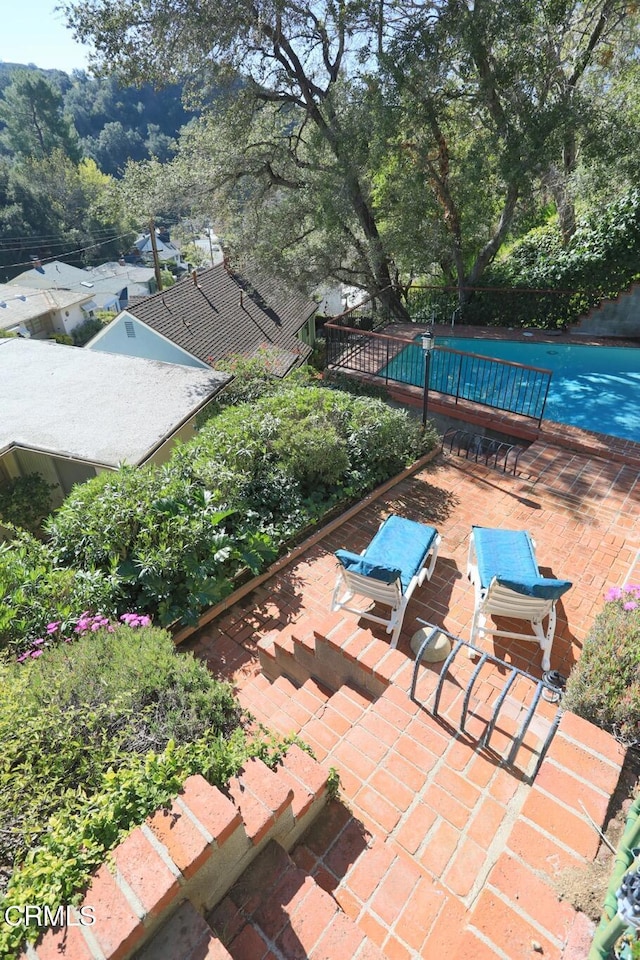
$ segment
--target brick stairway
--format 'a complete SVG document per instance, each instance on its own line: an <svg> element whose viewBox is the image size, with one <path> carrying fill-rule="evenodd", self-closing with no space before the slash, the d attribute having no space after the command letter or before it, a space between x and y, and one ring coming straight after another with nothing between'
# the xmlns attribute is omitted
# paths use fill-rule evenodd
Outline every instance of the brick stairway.
<svg viewBox="0 0 640 960"><path fill-rule="evenodd" d="M340 771L342 801L329 804L287 858L279 849L263 854L209 918L215 930L233 932L242 922L245 940L226 944L234 958L365 957L376 947L387 958L439 960L506 960L528 956L536 943L547 958L579 957L592 929L584 916L556 897L553 879L566 869L581 869L595 854L600 840L589 819L602 825L623 755L611 738L570 714L564 717L533 788L525 776L556 707L544 703L538 727L531 732L520 768L507 766L497 752L479 750L475 735L461 735L447 722L441 723L407 696L411 666L407 658L353 623L327 618L323 630L305 634L295 626L265 637L259 645L263 672L249 680L239 690L240 699L260 722L282 734L300 732L326 770L333 765ZM347 673L334 693L318 679L304 678L305 669L325 679L334 678L339 656ZM513 732L513 716L501 717L499 744L506 749ZM459 678L451 687L450 707L465 693ZM276 892L266 877L287 876ZM345 930L345 951L337 949L339 930ZM296 673L295 683L279 671L287 668ZM486 697L501 687L484 683ZM327 925L310 920L311 907ZM421 682L428 684L435 674L425 670Z"/></svg>
<svg viewBox="0 0 640 960"><path fill-rule="evenodd" d="M300 856L295 861L275 842L271 842L229 892L227 896L207 917L211 926L228 946L229 953L233 960L271 960L276 957L292 960L384 960L384 955L367 938L362 930L345 914L336 900L300 863Z"/></svg>

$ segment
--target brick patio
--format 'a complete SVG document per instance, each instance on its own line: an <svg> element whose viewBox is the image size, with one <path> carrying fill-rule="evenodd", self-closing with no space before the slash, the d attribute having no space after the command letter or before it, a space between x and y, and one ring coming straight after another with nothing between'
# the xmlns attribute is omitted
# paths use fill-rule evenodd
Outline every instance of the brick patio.
<svg viewBox="0 0 640 960"><path fill-rule="evenodd" d="M323 765L337 767L342 781L341 803L332 803L280 870L292 870L290 887L310 876L331 901L318 894L318 909L344 916L344 948L337 948L336 933L294 928L309 912L286 913L288 932L277 948L257 921L250 952L239 942L226 945L233 957L317 957L462 958L584 957L590 929L587 919L556 897L552 879L567 867L584 867L595 854L600 840L590 820L602 825L624 754L610 737L567 713L533 787L527 777L556 709L542 702L515 767L502 762L531 690L525 681L514 686L490 750L478 750L477 737L504 682L496 670L484 673L473 690L467 734L457 732L455 717L473 664L465 658L444 694L445 718L436 721L424 707L437 677L436 668L421 668L418 704L408 698L411 669L409 640L422 618L468 640L474 591L464 575L471 524L530 530L543 574L570 579L575 586L560 600L551 667L567 675L577 659L606 587L629 579L640 548L640 484L636 467L580 455L537 441L521 459L517 478L453 457L440 457L372 502L183 644L205 659L213 673L233 682L244 705L261 721L279 733L300 732ZM435 525L444 539L432 580L416 591L407 611L397 653L390 652L384 630L328 610L336 573L333 551L341 546L359 552L391 511ZM482 641L493 654L537 677L541 674L538 645L489 639ZM243 897L232 891L209 919L214 927L244 909L243 921L255 918ZM337 656L349 666L347 683L336 674Z"/></svg>

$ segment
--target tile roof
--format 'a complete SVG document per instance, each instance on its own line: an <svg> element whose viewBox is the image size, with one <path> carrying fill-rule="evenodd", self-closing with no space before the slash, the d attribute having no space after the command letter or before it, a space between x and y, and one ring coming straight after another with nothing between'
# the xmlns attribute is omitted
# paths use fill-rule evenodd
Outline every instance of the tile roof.
<svg viewBox="0 0 640 960"><path fill-rule="evenodd" d="M223 357L237 353L252 355L261 348L268 348L278 355L274 372L282 376L301 359L310 353L311 348L297 339L295 335L315 312L317 305L302 294L284 289L273 281L255 277L251 280L230 271L223 265L218 265L185 278L161 293L129 303L129 313L201 360L214 364Z"/></svg>

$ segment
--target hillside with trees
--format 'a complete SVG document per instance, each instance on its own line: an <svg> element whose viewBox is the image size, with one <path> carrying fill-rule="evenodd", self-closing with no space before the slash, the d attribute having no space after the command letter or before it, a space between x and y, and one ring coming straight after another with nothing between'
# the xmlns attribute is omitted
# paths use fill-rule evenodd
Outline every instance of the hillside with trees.
<svg viewBox="0 0 640 960"><path fill-rule="evenodd" d="M59 71L2 63L0 67L0 281L26 270L32 257L62 259L80 266L118 257L130 244L141 222L127 211L116 186L128 162L156 158L163 163L174 155L179 131L194 116L182 105L181 88L175 84L156 92L148 83L139 89L121 87L113 78L97 79L82 71L69 75Z"/></svg>
<svg viewBox="0 0 640 960"><path fill-rule="evenodd" d="M140 226L147 218L213 220L221 226L234 257L248 257L309 291L327 279L355 285L377 298L390 317L407 318L411 284L438 286L447 310L484 321L494 307L480 309L481 289L493 286L563 288L573 282L587 301L620 288L640 272L631 240L623 271L616 267L620 246L597 240L613 222L616 234L635 229L629 207L640 172L640 112L636 93L640 59L636 41L640 9L626 0L495 0L488 2L384 3L256 4L167 0L161 7L149 0L130 5L111 0L65 0L64 10L79 39L93 45L101 79L54 74L46 79L58 92L58 113L71 127L71 142L61 148L72 165L75 151L109 182L100 201L92 200L92 216L125 210ZM24 167L14 138L13 155L0 155L0 186L6 179L4 206L16 220L30 218ZM598 271L589 271L592 243L600 247ZM536 270L522 270L524 250L536 259ZM0 89L6 106L13 94L0 75ZM551 252L557 248L564 261L556 268ZM5 142L11 123L0 114Z"/></svg>

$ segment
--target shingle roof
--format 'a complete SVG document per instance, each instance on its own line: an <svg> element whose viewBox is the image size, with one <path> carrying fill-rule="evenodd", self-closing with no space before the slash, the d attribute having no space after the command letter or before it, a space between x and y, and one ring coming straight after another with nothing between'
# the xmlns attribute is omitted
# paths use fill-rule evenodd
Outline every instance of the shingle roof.
<svg viewBox="0 0 640 960"><path fill-rule="evenodd" d="M128 312L201 360L212 364L233 353L252 355L261 348L268 348L280 356L275 373L283 375L302 358L308 356L311 348L297 339L295 335L313 314L317 305L302 294L283 289L273 282L261 278L251 281L227 270L224 265L218 265L192 276L186 277L165 291L131 303Z"/></svg>

